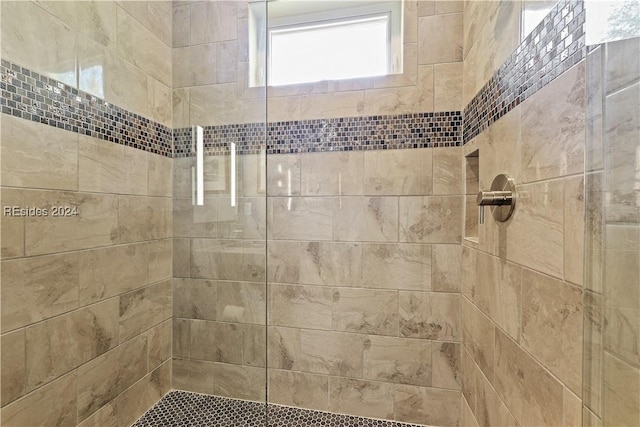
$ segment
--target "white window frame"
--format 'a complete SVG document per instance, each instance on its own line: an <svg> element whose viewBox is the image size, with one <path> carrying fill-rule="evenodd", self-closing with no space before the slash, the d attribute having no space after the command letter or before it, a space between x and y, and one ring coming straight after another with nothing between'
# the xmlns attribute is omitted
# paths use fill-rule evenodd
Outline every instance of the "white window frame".
<svg viewBox="0 0 640 427"><path fill-rule="evenodd" d="M250 3L249 12L249 87L265 86L267 62L272 58L266 58L267 45L264 41L270 42L272 32L302 30L306 28L314 28L319 26L338 25L351 22L385 16L389 19L387 43L387 48L389 53L387 75L402 73L403 37L403 0L389 1L326 1L308 2L307 1L275 1L255 3ZM295 5L305 8L305 3L310 4L309 10L295 11ZM267 6L269 10L269 16L267 24Z"/></svg>

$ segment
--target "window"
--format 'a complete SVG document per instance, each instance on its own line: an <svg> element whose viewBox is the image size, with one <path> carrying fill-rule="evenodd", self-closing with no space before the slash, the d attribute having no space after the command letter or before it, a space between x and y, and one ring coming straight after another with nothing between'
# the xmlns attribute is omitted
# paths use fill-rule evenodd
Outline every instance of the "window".
<svg viewBox="0 0 640 427"><path fill-rule="evenodd" d="M401 72L402 36L402 1L385 2L375 1L280 1L267 2L268 11L263 4L252 4L250 18L250 86L261 86L266 82L272 86L385 75ZM265 59L266 43L260 39L260 35L268 41L268 54Z"/></svg>

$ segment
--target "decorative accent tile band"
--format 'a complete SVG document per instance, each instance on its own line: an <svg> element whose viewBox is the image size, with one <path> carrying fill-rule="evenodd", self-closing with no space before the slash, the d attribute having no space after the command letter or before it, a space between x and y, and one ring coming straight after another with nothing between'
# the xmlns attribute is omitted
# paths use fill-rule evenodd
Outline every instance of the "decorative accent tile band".
<svg viewBox="0 0 640 427"><path fill-rule="evenodd" d="M585 15L584 2L580 0L560 0L543 20L508 58L487 83L464 109L464 126L463 143L467 143L489 126L585 57Z"/></svg>
<svg viewBox="0 0 640 427"><path fill-rule="evenodd" d="M1 74L0 87L1 91L0 104L3 113L84 135L135 148L172 158L172 129L129 111L109 103L90 94L69 86L8 61L2 59L0 69Z"/></svg>
<svg viewBox="0 0 640 427"><path fill-rule="evenodd" d="M207 154L228 154L231 142L237 143L237 154L256 154L265 147L266 135L266 153L273 154L312 152L380 150L456 146L461 145L462 129L462 116L460 111L423 113L292 121L266 123L256 123L233 125L209 126L204 128L204 146ZM174 157L193 156L191 128L174 129Z"/></svg>

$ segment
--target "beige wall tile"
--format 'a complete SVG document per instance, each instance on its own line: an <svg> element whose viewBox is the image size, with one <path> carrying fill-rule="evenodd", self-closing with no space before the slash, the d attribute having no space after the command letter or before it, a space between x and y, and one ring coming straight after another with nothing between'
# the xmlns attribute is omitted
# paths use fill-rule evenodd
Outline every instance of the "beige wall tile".
<svg viewBox="0 0 640 427"><path fill-rule="evenodd" d="M432 342L425 340L416 340L392 337L370 336L365 337L363 359L363 374L364 378L391 383L408 384L428 386L432 386Z"/></svg>
<svg viewBox="0 0 640 427"><path fill-rule="evenodd" d="M172 122L174 128L178 128L189 127L190 123L190 92L188 88L172 89ZM188 161L192 159L186 158L185 161Z"/></svg>
<svg viewBox="0 0 640 427"><path fill-rule="evenodd" d="M364 91L352 91L348 92L338 92L322 94L310 94L301 96L301 120L309 119L345 117L361 116L365 111L365 95Z"/></svg>
<svg viewBox="0 0 640 427"><path fill-rule="evenodd" d="M266 341L266 325L259 325L245 324L243 327L243 365L255 366L264 368L266 365L266 354L267 350ZM264 318L263 323L267 320Z"/></svg>
<svg viewBox="0 0 640 427"><path fill-rule="evenodd" d="M172 277L172 239L163 239L148 243L149 257L149 282L153 283L164 280L170 280Z"/></svg>
<svg viewBox="0 0 640 427"><path fill-rule="evenodd" d="M209 126L214 125L235 124L241 122L242 114L241 104L238 98L237 84L233 83L226 83L213 85L192 87L189 90L189 110L190 122L192 125Z"/></svg>
<svg viewBox="0 0 640 427"><path fill-rule="evenodd" d="M602 421L604 425L618 425L631 426L637 424L640 420L640 410L639 406L640 398L640 377L637 368L631 366L609 353L605 351L603 360L604 366L604 400L603 411L604 417Z"/></svg>
<svg viewBox="0 0 640 427"><path fill-rule="evenodd" d="M462 321L462 343L480 369L490 378L493 378L494 360L494 351L495 339L494 335L495 327L493 323L485 316L471 303L466 298L462 298L462 309L461 313Z"/></svg>
<svg viewBox="0 0 640 427"><path fill-rule="evenodd" d="M462 280L461 277L462 245L432 245L432 263L431 290L438 292L460 292Z"/></svg>
<svg viewBox="0 0 640 427"><path fill-rule="evenodd" d="M477 394L476 375L477 367L472 356L466 348L462 345L461 350L461 357L462 355L460 370L461 387L462 395L462 400L465 400L469 405L471 410L475 415L476 409Z"/></svg>
<svg viewBox="0 0 640 427"><path fill-rule="evenodd" d="M173 291L174 295L173 300L173 316L192 319L211 320L216 320L217 282L209 280L179 279L177 278L173 280Z"/></svg>
<svg viewBox="0 0 640 427"><path fill-rule="evenodd" d="M152 1L147 3L148 13L148 26L150 30L164 42L164 44L170 47L172 46L172 1Z"/></svg>
<svg viewBox="0 0 640 427"><path fill-rule="evenodd" d="M118 396L116 402L118 423L119 427L129 427L141 416L166 394L171 388L171 361L168 361L147 375L131 387Z"/></svg>
<svg viewBox="0 0 640 427"><path fill-rule="evenodd" d="M208 42L216 42L226 40L234 40L237 36L237 4L233 1L220 1L218 2L209 2L193 4L191 7L191 44L200 44Z"/></svg>
<svg viewBox="0 0 640 427"><path fill-rule="evenodd" d="M333 239L340 241L376 241L380 242L389 241L394 242L398 240L398 208L397 197L345 197L336 200L334 204L333 227Z"/></svg>
<svg viewBox="0 0 640 427"><path fill-rule="evenodd" d="M523 270L522 299L522 345L527 350L571 389L576 393L581 394L582 386L582 342L581 338L582 324L582 290L573 286L528 270Z"/></svg>
<svg viewBox="0 0 640 427"><path fill-rule="evenodd" d="M273 196L282 196L301 195L301 190L300 184L301 180L301 156L293 154L284 154L280 155L273 155L267 156L267 194Z"/></svg>
<svg viewBox="0 0 640 427"><path fill-rule="evenodd" d="M329 410L335 413L346 414L358 416L379 418L392 419L394 410L393 405L393 386L387 383L362 380L353 378L329 377Z"/></svg>
<svg viewBox="0 0 640 427"><path fill-rule="evenodd" d="M170 301L172 289L170 279L120 296L119 303L119 337L121 343L159 323L171 317Z"/></svg>
<svg viewBox="0 0 640 427"><path fill-rule="evenodd" d="M459 340L461 336L460 320L460 299L458 294L431 293L421 292L406 292L400 291L399 296L400 336L405 337L455 341Z"/></svg>
<svg viewBox="0 0 640 427"><path fill-rule="evenodd" d="M330 409L328 400L329 392L329 377L325 375L321 375L298 372L286 371L275 369L269 369L268 373L269 379L268 387L269 395L268 402L283 405L294 406L298 408L303 408L326 411Z"/></svg>
<svg viewBox="0 0 640 427"><path fill-rule="evenodd" d="M48 2L38 2L38 5L80 33L105 46L114 46L116 41L116 2L83 2L79 4L74 4L70 2Z"/></svg>
<svg viewBox="0 0 640 427"><path fill-rule="evenodd" d="M605 69L606 89L606 93L609 94L628 85L635 81L640 73L640 67L633 61L628 61L628 58L633 58L637 57L639 53L638 46L634 38L626 38L628 39L612 42L607 44L607 55Z"/></svg>
<svg viewBox="0 0 640 427"><path fill-rule="evenodd" d="M399 203L400 231L400 241L407 242L432 243L455 243L461 241L462 229L462 197L452 196L429 196L425 197L401 197Z"/></svg>
<svg viewBox="0 0 640 427"><path fill-rule="evenodd" d="M339 331L363 333L386 335L397 335L398 329L398 292L364 289L356 289L336 288L333 292L333 329Z"/></svg>
<svg viewBox="0 0 640 427"><path fill-rule="evenodd" d="M25 380L26 378L26 360L25 329L20 329L13 332L2 335L0 345L2 349L0 356L0 363L2 367L0 384L1 386L1 405L3 406L24 395L26 388Z"/></svg>
<svg viewBox="0 0 640 427"><path fill-rule="evenodd" d="M34 206L47 209L50 215L45 217L30 217L25 219L25 246L27 255L35 255L110 245L116 241L118 217L117 198L112 195L89 193L56 192L52 191L24 191L24 202L26 206ZM77 215L64 217L52 216L52 208L56 206L77 208Z"/></svg>
<svg viewBox="0 0 640 427"><path fill-rule="evenodd" d="M463 194L463 182L462 159L460 147L441 147L439 148L433 148L433 194L451 195L454 194Z"/></svg>
<svg viewBox="0 0 640 427"><path fill-rule="evenodd" d="M325 287L290 285L284 285L272 283L270 287L270 298L269 323L272 325L310 328L315 329L331 329L332 325L333 301L333 290Z"/></svg>
<svg viewBox="0 0 640 427"><path fill-rule="evenodd" d="M168 319L162 323L152 328L147 332L148 342L148 370L151 371L166 361L171 359L172 349L172 320Z"/></svg>
<svg viewBox="0 0 640 427"><path fill-rule="evenodd" d="M220 396L246 400L263 401L266 399L265 392L266 387L265 372L264 368L245 366L231 365L216 363L214 366L214 376L215 380L213 394Z"/></svg>
<svg viewBox="0 0 640 427"><path fill-rule="evenodd" d="M267 360L269 368L281 369L285 369L289 370L298 368L300 360L300 329L270 326L268 328Z"/></svg>
<svg viewBox="0 0 640 427"><path fill-rule="evenodd" d="M306 197L304 198L270 198L267 213L268 226L272 239L333 240L334 208L336 201L332 198L322 198Z"/></svg>
<svg viewBox="0 0 640 427"><path fill-rule="evenodd" d="M78 135L65 131L7 115L4 116L1 124L2 140L1 150L2 156L2 185L9 186L73 190L78 189Z"/></svg>
<svg viewBox="0 0 640 427"><path fill-rule="evenodd" d="M196 320L192 320L190 330L190 341L191 357L195 359L205 360L228 363L241 364L242 359L243 341L242 343L243 332L242 325L231 323L225 323Z"/></svg>
<svg viewBox="0 0 640 427"><path fill-rule="evenodd" d="M230 282L221 282L217 283L216 314L217 320L225 322L232 322L258 324L265 324L266 320L266 285L262 283Z"/></svg>
<svg viewBox="0 0 640 427"><path fill-rule="evenodd" d="M194 206L192 199L182 198L175 198L173 201L173 235L176 237L226 237L223 230L226 224L218 214L218 209L222 199L216 198L207 198L206 195L204 205L200 206ZM234 226L237 223L233 222ZM234 220L236 219L234 214Z"/></svg>
<svg viewBox="0 0 640 427"><path fill-rule="evenodd" d="M172 14L172 45L174 48L188 45L190 44L191 22L191 5L185 5L183 6L173 7ZM174 70L174 76L175 74L175 68Z"/></svg>
<svg viewBox="0 0 640 427"><path fill-rule="evenodd" d="M364 335L308 330L300 330L300 362L301 370L314 373L356 377L361 377L363 369L362 362Z"/></svg>
<svg viewBox="0 0 640 427"><path fill-rule="evenodd" d="M79 296L80 304L84 305L117 295L149 284L148 273L143 266L149 265L149 246L142 244L132 244L106 247L79 252Z"/></svg>
<svg viewBox="0 0 640 427"><path fill-rule="evenodd" d="M1 49L1 57L33 70L37 70L50 77L69 85L76 86L75 59L76 35L71 28L56 19L32 2L7 2L2 5L1 36L3 41Z"/></svg>
<svg viewBox="0 0 640 427"><path fill-rule="evenodd" d="M171 86L163 83L149 76L147 82L147 97L148 101L150 118L155 121L168 127L172 127L172 108L171 104L172 100L172 93ZM154 154L150 154L151 157Z"/></svg>
<svg viewBox="0 0 640 427"><path fill-rule="evenodd" d="M172 356L177 357L190 357L190 331L191 321L188 319L180 319L174 317L172 324Z"/></svg>
<svg viewBox="0 0 640 427"><path fill-rule="evenodd" d="M217 43L203 44L174 48L172 52L173 57L172 61L173 67L173 88L208 85L216 83L216 53Z"/></svg>
<svg viewBox="0 0 640 427"><path fill-rule="evenodd" d="M118 427L118 423L116 403L117 402L113 401L106 404L101 408L78 425L78 427Z"/></svg>
<svg viewBox="0 0 640 427"><path fill-rule="evenodd" d="M4 210L8 207L16 206L20 207L24 206L22 192L18 189L5 188L3 186L0 190L0 202L3 208L3 212L0 218L1 235L2 237L0 244L1 249L0 258L4 260L11 258L24 256L24 217L14 217L5 215Z"/></svg>
<svg viewBox="0 0 640 427"><path fill-rule="evenodd" d="M171 237L172 219L172 200L167 198L118 196L118 221L119 241L122 243L146 240L153 240Z"/></svg>
<svg viewBox="0 0 640 427"><path fill-rule="evenodd" d="M213 394L214 368L214 362L195 360L174 358L172 368L172 385L175 389L195 392L200 393Z"/></svg>
<svg viewBox="0 0 640 427"><path fill-rule="evenodd" d="M43 320L71 310L78 307L78 286L79 264L77 253L28 258L2 262L2 286L1 290L2 312L2 331L5 332Z"/></svg>
<svg viewBox="0 0 640 427"><path fill-rule="evenodd" d="M216 83L222 83L235 82L237 79L238 70L237 72L237 54L238 48L236 40L235 40L218 43L216 53L217 57L216 64L217 69L216 72Z"/></svg>
<svg viewBox="0 0 640 427"><path fill-rule="evenodd" d="M505 405L500 399L498 395L488 380L480 371L476 371L477 379L477 394L476 413L478 417L478 424L485 426L518 426L517 422L510 413Z"/></svg>
<svg viewBox="0 0 640 427"><path fill-rule="evenodd" d="M173 238L173 273L174 277L190 277L191 259L191 255L190 251L191 241L190 239L181 239Z"/></svg>
<svg viewBox="0 0 640 427"><path fill-rule="evenodd" d="M238 240L193 239L191 245L191 276L194 278L201 278L231 280L242 280L242 276L244 265L243 242Z"/></svg>
<svg viewBox="0 0 640 427"><path fill-rule="evenodd" d="M404 244L363 244L363 285L367 287L376 287L392 289L422 290L426 291L431 290L431 279L432 273L431 254L432 250L430 245Z"/></svg>
<svg viewBox="0 0 640 427"><path fill-rule="evenodd" d="M465 106L462 101L463 83L463 62L451 62L453 63L437 64L434 67L435 74L434 81L435 86L434 99L434 111L461 111ZM438 4L447 2L436 2Z"/></svg>
<svg viewBox="0 0 640 427"><path fill-rule="evenodd" d="M418 423L425 423L429 425L453 426L458 424L460 411L460 396L459 392L455 391L405 385L397 385L394 390L395 420L403 422Z"/></svg>
<svg viewBox="0 0 640 427"><path fill-rule="evenodd" d="M300 155L301 183L302 196L329 195L333 196L346 195L363 195L363 152L346 152L318 153L304 153Z"/></svg>
<svg viewBox="0 0 640 427"><path fill-rule="evenodd" d="M416 90L416 86L409 86L375 89L368 89L365 92L364 105L364 115L385 114L404 114L416 111L433 111L434 104L433 85L433 67L420 67L418 70L418 77L420 90Z"/></svg>
<svg viewBox="0 0 640 427"><path fill-rule="evenodd" d="M580 398L565 388L564 391L563 403L564 417L563 425L571 427L578 427L582 426L582 402Z"/></svg>
<svg viewBox="0 0 640 427"><path fill-rule="evenodd" d="M77 376L75 370L23 398L3 408L0 417L3 426L34 426L38 425L47 426L75 426L78 399L76 397Z"/></svg>
<svg viewBox="0 0 640 427"><path fill-rule="evenodd" d="M431 194L433 170L433 149L429 148L401 150L384 150L368 151L364 153L364 193L368 195L416 195Z"/></svg>
<svg viewBox="0 0 640 427"><path fill-rule="evenodd" d="M36 324L26 329L26 390L31 391L72 370L114 347L118 344L118 307L117 299L112 299Z"/></svg>
<svg viewBox="0 0 640 427"><path fill-rule="evenodd" d="M461 381L460 374L461 344L449 342L432 342L432 383L433 387L460 390L460 385Z"/></svg>
<svg viewBox="0 0 640 427"><path fill-rule="evenodd" d="M463 398L461 401L461 405L460 426L463 427L480 427L474 415L472 410L466 400Z"/></svg>
<svg viewBox="0 0 640 427"><path fill-rule="evenodd" d="M456 14L438 15L426 17L420 17L418 23L418 60L420 64L429 64L462 61L463 45L462 31L463 25L463 16L461 12Z"/></svg>
<svg viewBox="0 0 640 427"><path fill-rule="evenodd" d="M83 420L147 374L147 341L146 336L139 336L117 347L81 366L78 370L78 421Z"/></svg>
<svg viewBox="0 0 640 427"><path fill-rule="evenodd" d="M143 27L128 13L121 8L117 9L117 51L118 55L141 69L154 78L159 80L166 85L171 85L171 78L172 74L171 65L171 50L166 44L150 31Z"/></svg>

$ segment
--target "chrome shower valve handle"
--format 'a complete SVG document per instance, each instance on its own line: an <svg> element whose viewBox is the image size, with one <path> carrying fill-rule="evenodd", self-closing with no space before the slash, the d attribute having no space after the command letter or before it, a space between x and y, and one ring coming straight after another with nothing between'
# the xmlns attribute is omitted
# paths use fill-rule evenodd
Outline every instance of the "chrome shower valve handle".
<svg viewBox="0 0 640 427"><path fill-rule="evenodd" d="M515 183L513 179L504 174L500 174L493 180L490 191L479 191L477 198L477 203L479 207L479 223L484 224L484 206L492 206L492 213L495 220L501 222L507 221L512 215L515 208Z"/></svg>

